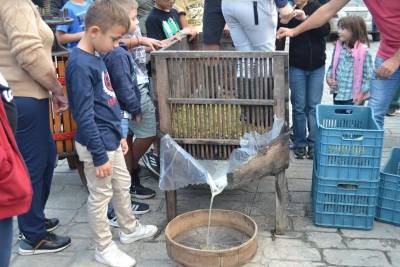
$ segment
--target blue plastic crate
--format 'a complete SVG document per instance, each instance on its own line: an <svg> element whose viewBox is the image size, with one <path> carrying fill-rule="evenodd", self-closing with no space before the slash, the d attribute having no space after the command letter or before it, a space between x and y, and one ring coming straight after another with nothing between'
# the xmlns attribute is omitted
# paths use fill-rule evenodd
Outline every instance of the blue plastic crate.
<svg viewBox="0 0 400 267"><path fill-rule="evenodd" d="M400 148L394 148L389 159L380 175L380 187L379 191L377 207L376 212L376 219L393 224L400 225Z"/></svg>
<svg viewBox="0 0 400 267"><path fill-rule="evenodd" d="M317 160L317 176L324 177L329 177L337 179L349 179L367 181L379 179L380 164L384 132L379 127L373 117L372 108L360 106L326 105L317 105L317 130L315 146L315 157Z"/></svg>
<svg viewBox="0 0 400 267"><path fill-rule="evenodd" d="M377 199L379 188L379 180L367 181L348 181L322 178L318 176L314 176L313 195L313 215L314 223L319 226L341 228L347 228L367 230L372 229L374 221Z"/></svg>

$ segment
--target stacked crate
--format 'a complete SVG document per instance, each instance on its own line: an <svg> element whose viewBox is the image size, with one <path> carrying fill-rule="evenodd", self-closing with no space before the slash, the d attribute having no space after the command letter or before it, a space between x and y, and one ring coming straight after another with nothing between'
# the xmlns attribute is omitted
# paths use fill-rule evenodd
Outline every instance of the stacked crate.
<svg viewBox="0 0 400 267"><path fill-rule="evenodd" d="M316 225L329 227L362 229L366 230L373 228L379 185L379 172L383 140L383 132L374 120L371 108L358 106L317 105L317 130L315 146L315 156L313 174L313 199L314 221Z"/></svg>
<svg viewBox="0 0 400 267"><path fill-rule="evenodd" d="M376 212L376 218L381 221L391 223L396 225L400 225L400 148L394 148L388 161L382 171L380 175L380 184L377 207Z"/></svg>

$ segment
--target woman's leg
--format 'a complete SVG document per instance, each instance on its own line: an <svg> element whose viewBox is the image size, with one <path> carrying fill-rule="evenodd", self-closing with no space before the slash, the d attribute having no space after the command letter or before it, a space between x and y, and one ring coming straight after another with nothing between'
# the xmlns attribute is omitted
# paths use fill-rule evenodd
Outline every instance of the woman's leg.
<svg viewBox="0 0 400 267"><path fill-rule="evenodd" d="M55 153L54 142L51 138L49 124L48 99L39 100L27 97L15 97L15 101L18 109L18 127L16 135L17 143L28 169L33 190L33 194L32 203L29 211L25 214L18 216L19 228L26 238L33 244L43 239L46 235L44 208L49 194L53 174L55 158Z"/></svg>
<svg viewBox="0 0 400 267"><path fill-rule="evenodd" d="M307 146L306 135L306 115L305 111L306 103L306 71L293 67L289 67L289 76L291 95L292 111L292 115L294 138L294 148L304 148Z"/></svg>
<svg viewBox="0 0 400 267"><path fill-rule="evenodd" d="M9 265L10 258L11 254L12 242L12 237L13 233L12 229L13 223L13 219L11 218L7 218L9 219L4 219L0 220L0 267L8 267Z"/></svg>
<svg viewBox="0 0 400 267"><path fill-rule="evenodd" d="M323 87L325 71L325 65L319 68L310 72L307 79L306 94L306 113L308 125L308 136L307 141L309 149L314 147L316 129L317 131L316 112L316 106L321 103L323 92Z"/></svg>

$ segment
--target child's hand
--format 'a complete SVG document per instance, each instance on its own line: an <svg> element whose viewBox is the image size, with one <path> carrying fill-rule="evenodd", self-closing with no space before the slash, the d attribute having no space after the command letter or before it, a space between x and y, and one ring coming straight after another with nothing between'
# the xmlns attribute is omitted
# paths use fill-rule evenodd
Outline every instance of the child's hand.
<svg viewBox="0 0 400 267"><path fill-rule="evenodd" d="M128 153L129 149L127 142L125 138L121 139L120 143L122 150L123 154L126 155Z"/></svg>
<svg viewBox="0 0 400 267"><path fill-rule="evenodd" d="M104 164L100 166L96 167L96 176L99 178L104 178L108 176L111 176L112 172L112 166L110 160Z"/></svg>
<svg viewBox="0 0 400 267"><path fill-rule="evenodd" d="M357 98L356 96L353 100L353 104L356 105L362 105L364 104L364 100L367 93L361 93L363 94L359 94Z"/></svg>
<svg viewBox="0 0 400 267"><path fill-rule="evenodd" d="M149 48L149 51L154 51L159 49L165 46L161 41L151 38L144 37L140 37L140 44Z"/></svg>
<svg viewBox="0 0 400 267"><path fill-rule="evenodd" d="M328 76L326 77L326 81L328 85L332 90L336 90L337 88L337 81L334 79Z"/></svg>
<svg viewBox="0 0 400 267"><path fill-rule="evenodd" d="M140 123L141 122L143 117L142 114L143 113L139 113L137 114L136 114L132 120L136 123Z"/></svg>
<svg viewBox="0 0 400 267"><path fill-rule="evenodd" d="M307 17L307 16L304 11L305 10L299 9L295 9L297 10L293 10L295 11L293 12L295 16L294 15L295 19L296 19L300 21L304 21Z"/></svg>
<svg viewBox="0 0 400 267"><path fill-rule="evenodd" d="M226 37L229 37L230 35L230 30L228 24L226 23L224 27L223 31Z"/></svg>

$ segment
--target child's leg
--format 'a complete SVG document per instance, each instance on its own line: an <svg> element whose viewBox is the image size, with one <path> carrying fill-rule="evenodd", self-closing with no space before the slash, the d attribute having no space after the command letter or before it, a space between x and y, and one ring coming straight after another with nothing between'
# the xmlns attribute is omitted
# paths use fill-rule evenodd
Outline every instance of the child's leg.
<svg viewBox="0 0 400 267"><path fill-rule="evenodd" d="M89 223L94 235L94 239L96 247L99 251L102 251L112 243L112 235L108 224L107 215L107 206L112 197L113 193L112 189L111 176L103 178L98 178L96 175L96 169L93 163L92 156L85 146L80 145L79 143L75 142L75 146L80 160L84 162L84 171L86 176L89 193L88 202L88 211ZM111 160L114 152L111 152L107 154Z"/></svg>
<svg viewBox="0 0 400 267"><path fill-rule="evenodd" d="M112 198L115 213L122 231L127 234L133 232L138 223L131 210L131 198L129 193L129 189L131 185L131 178L127 169L123 153L120 146L114 153L113 158L113 173L111 182L112 184L113 196L113 200Z"/></svg>

